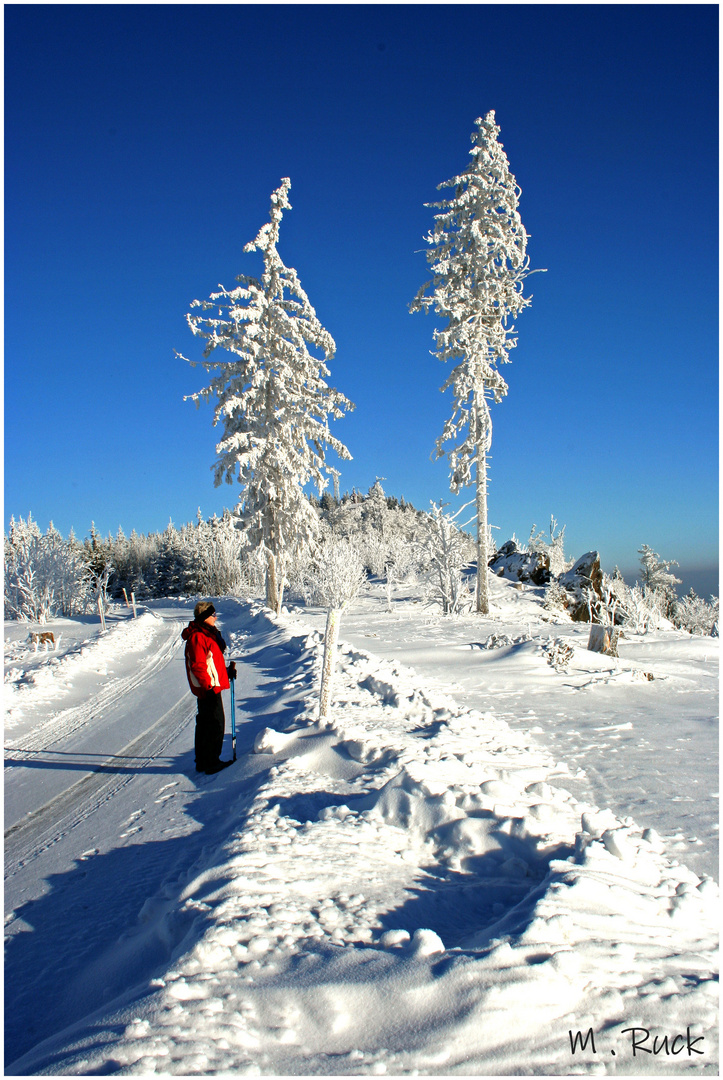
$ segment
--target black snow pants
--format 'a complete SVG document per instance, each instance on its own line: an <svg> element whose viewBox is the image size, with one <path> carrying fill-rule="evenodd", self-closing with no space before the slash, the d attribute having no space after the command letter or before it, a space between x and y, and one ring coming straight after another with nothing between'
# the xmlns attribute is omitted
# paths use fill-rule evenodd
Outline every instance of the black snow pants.
<svg viewBox="0 0 723 1080"><path fill-rule="evenodd" d="M221 693L211 691L197 699L197 710L195 733L195 757L197 769L205 771L218 763L222 749L225 726L225 717Z"/></svg>

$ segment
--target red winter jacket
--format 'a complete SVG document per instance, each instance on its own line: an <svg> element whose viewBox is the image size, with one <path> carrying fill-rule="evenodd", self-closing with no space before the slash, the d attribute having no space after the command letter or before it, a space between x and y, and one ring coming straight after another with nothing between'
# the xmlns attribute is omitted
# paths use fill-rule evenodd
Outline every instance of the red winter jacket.
<svg viewBox="0 0 723 1080"><path fill-rule="evenodd" d="M182 639L186 641L185 652L186 671L191 691L197 698L210 691L217 693L229 688L229 679L223 655L226 645L218 630L192 620L182 633Z"/></svg>

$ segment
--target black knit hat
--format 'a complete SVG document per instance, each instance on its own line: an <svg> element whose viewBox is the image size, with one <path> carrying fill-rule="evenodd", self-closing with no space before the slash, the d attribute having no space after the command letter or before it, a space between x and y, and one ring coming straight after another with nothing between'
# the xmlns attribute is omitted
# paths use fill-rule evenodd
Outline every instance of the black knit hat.
<svg viewBox="0 0 723 1080"><path fill-rule="evenodd" d="M197 622L202 623L215 614L215 606L209 601L199 601L194 608L194 617Z"/></svg>

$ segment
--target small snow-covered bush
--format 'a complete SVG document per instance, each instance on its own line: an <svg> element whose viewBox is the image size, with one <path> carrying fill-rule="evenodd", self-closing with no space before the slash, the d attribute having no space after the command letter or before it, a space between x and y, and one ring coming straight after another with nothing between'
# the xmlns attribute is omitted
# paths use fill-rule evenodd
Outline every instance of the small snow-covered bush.
<svg viewBox="0 0 723 1080"><path fill-rule="evenodd" d="M692 634L704 636L717 636L718 632L719 612L719 598L711 596L709 603L697 595L691 587L688 594L677 602L674 621L676 625Z"/></svg>
<svg viewBox="0 0 723 1080"><path fill-rule="evenodd" d="M667 606L667 596L659 591L637 583L630 587L624 580L616 567L612 577L603 574L602 600L598 598L594 621L612 625L623 625L636 633L644 633L670 625L664 610Z"/></svg>
<svg viewBox="0 0 723 1080"><path fill-rule="evenodd" d="M343 609L357 596L366 579L366 575L362 559L355 546L349 541L330 537L320 545L308 563L304 580L304 591L306 599L312 603L316 603L328 608Z"/></svg>
<svg viewBox="0 0 723 1080"><path fill-rule="evenodd" d="M286 585L289 595L299 599L305 599L307 591L306 586L306 580L311 564L311 553L307 545L301 545L287 557L285 567Z"/></svg>
<svg viewBox="0 0 723 1080"><path fill-rule="evenodd" d="M569 594L559 582L552 579L545 589L545 594L543 602L543 608L549 611L556 612L562 612L566 610Z"/></svg>
<svg viewBox="0 0 723 1080"><path fill-rule="evenodd" d="M189 595L206 595L217 596L242 594L244 577L242 561L248 553L247 541L230 512L226 511L221 519L214 515L209 521L203 521L199 512L196 527L186 530L181 546L182 558L184 565L183 581L184 589Z"/></svg>
<svg viewBox="0 0 723 1080"><path fill-rule="evenodd" d="M415 545L407 540L402 536L397 534L387 541L387 551L385 567L387 607L390 612L394 586L406 581L415 579L419 564L419 560Z"/></svg>
<svg viewBox="0 0 723 1080"><path fill-rule="evenodd" d="M566 673L570 662L574 654L574 646L559 637L555 639L549 639L542 647L548 662L558 673Z"/></svg>
<svg viewBox="0 0 723 1080"><path fill-rule="evenodd" d="M559 532L556 519L551 514L549 534L549 541L542 532L535 534L536 525L533 524L526 547L528 552L546 556L549 561L549 569L552 576L557 577L571 568L574 564L574 560L566 558L564 552L564 540L566 525Z"/></svg>
<svg viewBox="0 0 723 1080"><path fill-rule="evenodd" d="M427 522L426 549L431 570L430 595L441 604L443 614L456 614L472 603L473 593L464 576L464 571L474 557L474 543L470 537L459 529L456 519L471 503L464 504L454 515L444 514L444 504L433 504Z"/></svg>
<svg viewBox="0 0 723 1080"><path fill-rule="evenodd" d="M672 573L670 567L679 565L673 560L662 560L659 555L644 543L639 550L641 569L641 582L644 593L647 597L655 597L655 607L661 611L664 617L670 618L674 616L677 603L677 597L675 591L675 585L681 584L681 580Z"/></svg>
<svg viewBox="0 0 723 1080"><path fill-rule="evenodd" d="M358 550L368 571L375 576L384 576L388 560L388 545L378 533L369 531L364 533L358 540Z"/></svg>

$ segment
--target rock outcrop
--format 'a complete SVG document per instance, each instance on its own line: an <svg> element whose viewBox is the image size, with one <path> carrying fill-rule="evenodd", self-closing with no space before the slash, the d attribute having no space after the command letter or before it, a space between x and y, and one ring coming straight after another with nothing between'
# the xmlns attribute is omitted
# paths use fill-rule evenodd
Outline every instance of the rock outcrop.
<svg viewBox="0 0 723 1080"><path fill-rule="evenodd" d="M543 585L549 583L550 579L549 557L541 553L529 553L519 551L515 542L511 539L501 546L489 563L489 568L493 574L517 582L530 582L536 585Z"/></svg>

